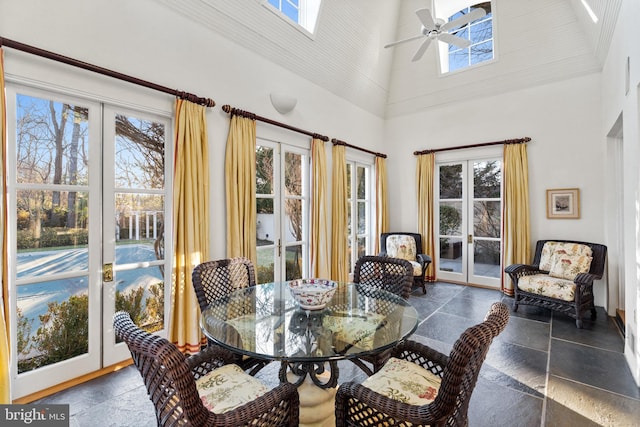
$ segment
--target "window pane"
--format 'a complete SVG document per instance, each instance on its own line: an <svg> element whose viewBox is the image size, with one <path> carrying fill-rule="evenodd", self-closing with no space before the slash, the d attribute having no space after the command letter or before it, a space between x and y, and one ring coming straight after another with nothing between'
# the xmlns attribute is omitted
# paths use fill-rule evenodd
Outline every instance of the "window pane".
<svg viewBox="0 0 640 427"><path fill-rule="evenodd" d="M164 124L118 114L115 119L116 136L115 145L115 188L146 189L164 189L164 163L165 129Z"/></svg>
<svg viewBox="0 0 640 427"><path fill-rule="evenodd" d="M457 236L461 235L462 215L462 201L446 202L440 201L440 227L439 234L447 236Z"/></svg>
<svg viewBox="0 0 640 427"><path fill-rule="evenodd" d="M496 241L476 240L474 243L474 274L476 275L488 277L500 277L501 270L500 267L500 242Z"/></svg>
<svg viewBox="0 0 640 427"><path fill-rule="evenodd" d="M486 20L473 25L470 28L470 38L473 44L476 44L493 38L492 29L492 20Z"/></svg>
<svg viewBox="0 0 640 427"><path fill-rule="evenodd" d="M274 226L273 203L273 199L261 199L257 199L257 204L259 207L257 215L256 231L257 235L257 245L260 246L271 244L273 244L274 234Z"/></svg>
<svg viewBox="0 0 640 427"><path fill-rule="evenodd" d="M16 163L18 183L88 185L87 163L88 159L88 108L22 95L17 95L16 126L17 156ZM59 202L59 195L53 194L53 203L56 207Z"/></svg>
<svg viewBox="0 0 640 427"><path fill-rule="evenodd" d="M259 195L273 195L273 149L268 147L258 146L256 149L256 193Z"/></svg>
<svg viewBox="0 0 640 427"><path fill-rule="evenodd" d="M348 199L353 199L352 190L351 179L352 173L352 169L353 165L348 163L346 169L347 192L347 194Z"/></svg>
<svg viewBox="0 0 640 427"><path fill-rule="evenodd" d="M365 202L359 202L357 203L358 211L358 225L357 234L361 235L362 234L366 233L367 217L366 213L367 211L367 203Z"/></svg>
<svg viewBox="0 0 640 427"><path fill-rule="evenodd" d="M362 256L366 255L366 237L359 237L358 240L358 255L357 253L358 258L362 257Z"/></svg>
<svg viewBox="0 0 640 427"><path fill-rule="evenodd" d="M462 164L453 164L455 165L441 166L439 169L439 175L440 199L462 199Z"/></svg>
<svg viewBox="0 0 640 427"><path fill-rule="evenodd" d="M363 167L357 167L357 199L366 199L367 182L368 184L367 173L367 169Z"/></svg>
<svg viewBox="0 0 640 427"><path fill-rule="evenodd" d="M497 161L484 161L482 162L474 162L473 166L474 172L474 198L500 198L501 178L501 162Z"/></svg>
<svg viewBox="0 0 640 427"><path fill-rule="evenodd" d="M88 269L88 219L87 215L88 193L84 192L57 192L61 205L54 208L52 204L53 191L37 190L21 190L16 192L17 212L17 274L18 278L34 277L63 272L74 271L82 271Z"/></svg>
<svg viewBox="0 0 640 427"><path fill-rule="evenodd" d="M116 203L115 219L116 223L116 239L117 243L116 252L117 263L121 264L156 260L163 258L160 252L156 253L154 243L163 237L164 223L164 196L159 195L120 193L116 193L115 197ZM124 247L128 247L126 256L119 256Z"/></svg>
<svg viewBox="0 0 640 427"><path fill-rule="evenodd" d="M294 195L298 196L302 195L302 156L298 154L287 152L285 155L285 186L287 195Z"/></svg>
<svg viewBox="0 0 640 427"><path fill-rule="evenodd" d="M470 60L471 64L474 64L493 59L493 41L487 41L487 42L476 45L470 47L471 51L470 56Z"/></svg>
<svg viewBox="0 0 640 427"><path fill-rule="evenodd" d="M268 247L257 247L257 265L256 267L257 283L270 283L274 281L274 261L275 257L274 253L275 249L272 245Z"/></svg>
<svg viewBox="0 0 640 427"><path fill-rule="evenodd" d="M17 334L18 372L24 372L65 360L88 352L88 277L70 278L25 285L17 286Z"/></svg>
<svg viewBox="0 0 640 427"><path fill-rule="evenodd" d="M449 71L453 71L469 66L469 48L465 48L467 49L457 50L453 52L450 52L449 57Z"/></svg>
<svg viewBox="0 0 640 427"><path fill-rule="evenodd" d="M129 312L137 325L150 332L154 332L163 329L164 319L164 281L162 273L158 267L146 267L116 272L114 277L116 285L116 296L115 311L122 310ZM116 257L128 256L129 249L116 248ZM116 263L125 263L131 261L121 260Z"/></svg>
<svg viewBox="0 0 640 427"><path fill-rule="evenodd" d="M283 0L282 3L282 12L290 19L294 22L297 23L299 22L299 11L297 7L297 2L293 2L288 0Z"/></svg>
<svg viewBox="0 0 640 427"><path fill-rule="evenodd" d="M302 245L296 245L294 246L286 246L286 280L291 280L298 279L302 277Z"/></svg>
<svg viewBox="0 0 640 427"><path fill-rule="evenodd" d="M462 273L462 239L458 238L440 238L440 265L439 269L443 271L453 272Z"/></svg>
<svg viewBox="0 0 640 427"><path fill-rule="evenodd" d="M478 237L490 237L499 238L500 236L501 220L501 205L500 201L474 201L473 205L474 207L474 235Z"/></svg>
<svg viewBox="0 0 640 427"><path fill-rule="evenodd" d="M289 199L285 201L286 217L286 221L284 233L285 233L286 242L302 241L302 201L297 199Z"/></svg>

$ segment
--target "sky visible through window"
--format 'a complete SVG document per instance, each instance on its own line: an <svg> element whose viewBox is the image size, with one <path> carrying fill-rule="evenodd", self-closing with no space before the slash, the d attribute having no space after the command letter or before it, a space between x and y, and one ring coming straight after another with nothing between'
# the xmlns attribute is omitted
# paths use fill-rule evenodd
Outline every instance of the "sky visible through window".
<svg viewBox="0 0 640 427"><path fill-rule="evenodd" d="M471 41L471 46L465 49L461 49L454 45L448 45L448 61L443 61L442 68L442 72L450 72L493 59L494 55L493 32L493 17L491 7L491 2L483 2L463 9L449 17L448 22L465 14L478 7L484 8L487 13L485 16L462 27L458 30L451 33Z"/></svg>
<svg viewBox="0 0 640 427"><path fill-rule="evenodd" d="M322 0L267 0L268 4L279 11L285 17L295 24L300 26L310 33L314 33L321 1Z"/></svg>

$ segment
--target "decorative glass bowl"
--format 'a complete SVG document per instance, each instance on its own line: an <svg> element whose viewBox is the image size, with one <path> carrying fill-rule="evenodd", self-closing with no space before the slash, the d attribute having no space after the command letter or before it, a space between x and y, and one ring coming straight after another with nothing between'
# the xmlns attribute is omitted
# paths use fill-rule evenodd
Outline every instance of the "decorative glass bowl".
<svg viewBox="0 0 640 427"><path fill-rule="evenodd" d="M337 288L337 282L323 279L299 279L288 282L289 288L294 299L302 309L309 310L318 310L323 309L332 298Z"/></svg>

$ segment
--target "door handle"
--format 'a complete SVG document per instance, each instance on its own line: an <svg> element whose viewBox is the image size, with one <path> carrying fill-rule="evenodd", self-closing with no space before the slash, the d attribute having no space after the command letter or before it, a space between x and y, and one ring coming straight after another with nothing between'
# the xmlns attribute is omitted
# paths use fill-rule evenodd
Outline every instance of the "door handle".
<svg viewBox="0 0 640 427"><path fill-rule="evenodd" d="M469 244L473 243L473 237L470 233L468 236L467 243Z"/></svg>
<svg viewBox="0 0 640 427"><path fill-rule="evenodd" d="M106 282L112 282L113 280L113 263L103 264L103 281Z"/></svg>

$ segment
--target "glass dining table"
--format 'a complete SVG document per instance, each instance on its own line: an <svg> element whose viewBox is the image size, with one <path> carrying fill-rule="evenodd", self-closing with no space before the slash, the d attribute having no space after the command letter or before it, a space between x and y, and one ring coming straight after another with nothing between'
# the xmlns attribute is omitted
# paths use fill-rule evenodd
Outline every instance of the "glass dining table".
<svg viewBox="0 0 640 427"><path fill-rule="evenodd" d="M372 370L365 361L404 340L414 332L418 323L417 311L408 302L399 296L380 289L352 283L338 283L334 296L324 308L317 310L302 309L292 297L287 282L275 282L237 290L217 301L213 301L201 314L201 327L207 338L236 354L266 362L280 361L279 381L288 381L298 386L300 394L300 424L308 426L333 425L333 403L339 375L338 361L349 359L370 375Z"/></svg>

